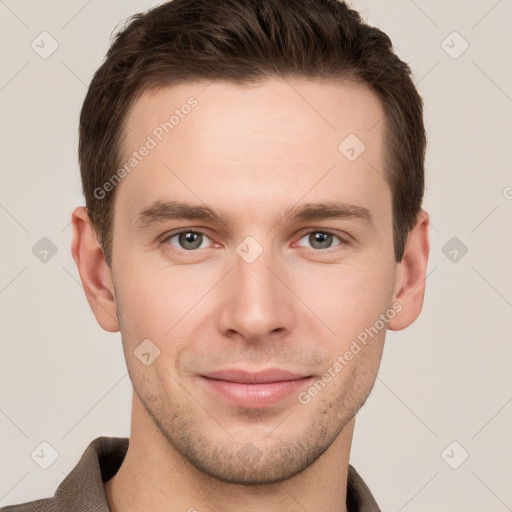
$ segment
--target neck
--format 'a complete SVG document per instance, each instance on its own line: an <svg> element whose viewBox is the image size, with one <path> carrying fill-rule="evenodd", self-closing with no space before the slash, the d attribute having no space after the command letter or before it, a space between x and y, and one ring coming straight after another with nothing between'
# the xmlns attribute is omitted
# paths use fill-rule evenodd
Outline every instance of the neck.
<svg viewBox="0 0 512 512"><path fill-rule="evenodd" d="M355 419L350 420L332 444L316 461L303 471L281 482L257 485L244 485L221 481L197 469L168 442L146 412L134 393L131 434L127 454L117 474L104 485L111 512L140 512L148 510L155 512L164 512L184 511L195 512L207 509L212 512L232 512L241 510L265 512L314 510L347 512L346 499L348 466Z"/></svg>

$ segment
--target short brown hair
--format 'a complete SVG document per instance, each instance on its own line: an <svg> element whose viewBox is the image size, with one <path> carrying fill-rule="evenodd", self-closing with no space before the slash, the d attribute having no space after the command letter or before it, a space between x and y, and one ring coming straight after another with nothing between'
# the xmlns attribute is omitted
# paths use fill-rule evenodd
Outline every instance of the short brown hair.
<svg viewBox="0 0 512 512"><path fill-rule="evenodd" d="M87 209L109 266L112 261L112 220L116 187L99 199L95 193L120 167L123 131L129 110L142 93L150 88L199 80L223 80L238 84L254 83L272 77L293 77L348 80L367 85L379 97L384 109L385 165L384 176L392 192L393 233L395 262L401 261L408 234L415 225L424 195L424 160L427 141L423 121L423 102L413 83L409 66L398 58L387 35L380 30L365 23L357 12L338 0L171 0L144 13L133 15L115 36L104 61L93 77L81 111L79 133L79 158L83 190Z"/></svg>

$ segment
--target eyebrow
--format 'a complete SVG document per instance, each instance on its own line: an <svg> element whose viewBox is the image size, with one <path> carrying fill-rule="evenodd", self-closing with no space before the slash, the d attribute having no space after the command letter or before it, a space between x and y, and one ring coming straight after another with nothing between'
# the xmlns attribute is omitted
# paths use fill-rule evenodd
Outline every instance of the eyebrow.
<svg viewBox="0 0 512 512"><path fill-rule="evenodd" d="M195 205L177 201L157 201L141 210L137 215L134 225L138 229L144 229L151 225L165 221L178 219L197 220L207 220L213 222L217 222L228 225L228 217L226 213L221 211L217 212L208 206ZM320 203L308 203L298 206L292 206L284 211L275 225L287 222L297 222L316 221L328 219L353 219L361 221L374 229L374 221L370 211L365 207L338 202L322 202Z"/></svg>

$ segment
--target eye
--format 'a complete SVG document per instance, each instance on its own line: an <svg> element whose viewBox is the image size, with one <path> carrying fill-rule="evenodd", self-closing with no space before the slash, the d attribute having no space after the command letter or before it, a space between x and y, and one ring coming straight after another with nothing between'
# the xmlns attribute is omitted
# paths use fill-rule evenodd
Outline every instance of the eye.
<svg viewBox="0 0 512 512"><path fill-rule="evenodd" d="M200 231L189 229L173 233L164 238L161 243L171 245L181 250L189 252L208 247L212 241L207 235ZM307 246L302 243L303 239L309 244L312 249L321 251L333 247L333 239L338 239L339 243L334 245L342 245L346 242L339 236L327 230L315 230L307 233L302 236L297 243L298 246Z"/></svg>
<svg viewBox="0 0 512 512"><path fill-rule="evenodd" d="M329 231L322 230L318 230L307 233L301 238L297 244L300 246L304 246L299 242L305 238L309 244L310 243L313 249L318 250L327 249L331 247L333 243L333 239L337 238L341 243L337 245L341 245L345 242L339 236Z"/></svg>
<svg viewBox="0 0 512 512"><path fill-rule="evenodd" d="M169 235L161 243L168 243L180 249L188 251L194 251L192 250L203 248L208 246L208 244L204 245L203 246L203 242L208 241L212 242L205 234L199 231L189 230L186 230Z"/></svg>

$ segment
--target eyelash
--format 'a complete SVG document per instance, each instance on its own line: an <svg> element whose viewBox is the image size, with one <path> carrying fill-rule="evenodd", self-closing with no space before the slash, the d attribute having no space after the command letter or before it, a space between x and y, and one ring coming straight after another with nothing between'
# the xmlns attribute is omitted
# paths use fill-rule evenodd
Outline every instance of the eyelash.
<svg viewBox="0 0 512 512"><path fill-rule="evenodd" d="M314 233L322 233L332 235L337 238L341 242L336 246L332 246L324 249L306 248L314 252L321 253L325 253L330 252L335 249L339 246L346 245L349 243L339 235L332 231L328 229L315 229L309 231L302 234L298 240L301 240L305 237ZM210 238L206 233L200 230L194 229L188 228L190 229L184 229L171 233L166 236L161 240L160 245L166 244L173 238L178 236L183 233L191 233L200 234L206 237L206 238ZM183 252L192 253L199 252L202 248L186 250L188 249L177 248Z"/></svg>

